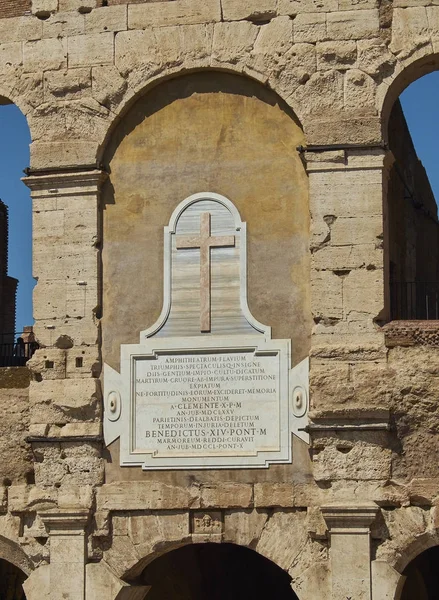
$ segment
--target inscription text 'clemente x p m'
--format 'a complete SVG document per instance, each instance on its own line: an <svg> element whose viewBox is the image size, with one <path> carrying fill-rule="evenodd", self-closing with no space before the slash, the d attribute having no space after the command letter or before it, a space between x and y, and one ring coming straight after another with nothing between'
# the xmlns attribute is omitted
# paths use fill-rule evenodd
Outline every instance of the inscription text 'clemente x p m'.
<svg viewBox="0 0 439 600"><path fill-rule="evenodd" d="M214 247L233 247L235 244L235 236L211 236L211 213L206 212L201 214L200 221L200 236L179 236L176 240L176 249L200 249L200 329L202 333L211 332L211 254L210 249Z"/></svg>

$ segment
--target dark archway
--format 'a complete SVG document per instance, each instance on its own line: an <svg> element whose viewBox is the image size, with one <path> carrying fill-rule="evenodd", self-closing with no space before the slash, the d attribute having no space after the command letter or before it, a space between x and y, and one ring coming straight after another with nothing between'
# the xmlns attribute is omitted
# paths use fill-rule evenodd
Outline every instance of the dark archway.
<svg viewBox="0 0 439 600"><path fill-rule="evenodd" d="M287 573L271 561L252 550L232 544L217 544L208 543L189 545L165 554L148 565L138 580L139 584L152 586L147 600L273 600L299 600L291 587L291 579Z"/></svg>
<svg viewBox="0 0 439 600"><path fill-rule="evenodd" d="M435 546L423 552L410 562L402 574L407 577L404 585L400 600L437 600L439 596L439 547Z"/></svg>
<svg viewBox="0 0 439 600"><path fill-rule="evenodd" d="M27 600L23 589L23 584L27 576L16 566L6 560L0 559L0 598L3 600Z"/></svg>

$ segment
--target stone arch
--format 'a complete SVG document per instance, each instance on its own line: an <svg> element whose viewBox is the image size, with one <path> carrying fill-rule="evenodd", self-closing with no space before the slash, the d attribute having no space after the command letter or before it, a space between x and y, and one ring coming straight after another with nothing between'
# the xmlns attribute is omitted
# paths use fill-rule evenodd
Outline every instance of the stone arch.
<svg viewBox="0 0 439 600"><path fill-rule="evenodd" d="M124 535L113 535L111 545L104 553L103 560L116 577L126 582L136 582L145 568L155 560L168 553L188 545L203 543L225 543L247 548L268 560L287 573L294 580L294 588L301 600L313 600L317 592L321 598L330 596L329 564L322 554L317 562L314 558L316 549L308 533L307 511L276 509L272 511L260 509L246 509L244 510L229 510L224 515L223 533L194 534L190 522L195 518L184 511L168 511L131 515ZM217 521L214 531L221 531L221 527ZM113 518L113 531L117 523ZM220 512L213 511L218 516Z"/></svg>
<svg viewBox="0 0 439 600"><path fill-rule="evenodd" d="M436 566L439 555L439 534L436 529L435 531L425 533L412 542L396 563L397 571L402 573L395 592L394 600L407 600L413 597L414 588L420 599L424 600L436 597L438 579ZM430 594L434 588L434 597Z"/></svg>
<svg viewBox="0 0 439 600"><path fill-rule="evenodd" d="M418 536L414 537L405 545L403 549L399 549L399 553L394 555L393 560L389 561L392 567L397 571L401 573L406 569L410 562L411 562L419 555L425 551L436 546L439 546L439 530L433 530L425 532Z"/></svg>
<svg viewBox="0 0 439 600"><path fill-rule="evenodd" d="M196 543L169 551L150 563L137 578L137 585L151 586L148 596L156 600L168 598L171 592L177 600L178 590L183 592L182 599L187 593L198 600L206 598L242 598L245 593L256 600L274 597L284 600L299 600L292 587L290 575L273 562L251 549L234 544Z"/></svg>
<svg viewBox="0 0 439 600"><path fill-rule="evenodd" d="M189 68L175 67L169 67L164 71L153 75L145 80L141 79L133 86L130 85L127 92L121 95L120 100L111 112L108 128L102 142L97 146L96 157L98 164L102 164L107 149L114 131L122 119L139 100L151 92L154 88L171 79L177 79L182 76L197 73L227 73L236 75L259 84L277 95L281 101L291 109L299 126L303 129L300 108L288 92L279 85L276 79L267 80L261 73L250 67L246 68L233 62L225 63L220 66L212 66L211 61L206 60L196 67Z"/></svg>
<svg viewBox="0 0 439 600"><path fill-rule="evenodd" d="M24 600L25 596L25 586L23 585L33 572L34 566L30 559L17 543L1 535L0 536L0 596L20 600Z"/></svg>
<svg viewBox="0 0 439 600"><path fill-rule="evenodd" d="M107 364L118 366L119 344L127 342L126 330L147 329L161 312L163 281L161 247L161 235L177 203L197 192L215 192L231 199L255 233L248 246L255 259L249 259L249 302L258 321L262 322L269 317L267 296L282 288L281 281L292 281L292 269L296 281L306 282L309 277L309 210L307 174L297 149L304 141L303 131L293 111L271 90L249 78L222 71L201 70L169 78L138 99L113 132L103 159L110 174L102 192L103 220L103 319L103 350ZM297 360L305 358L311 326L308 288L304 285L297 286L298 293L292 303L293 284L290 291L275 299L280 311L270 317L272 326L284 337L302 336L292 346L302 353ZM132 280L129 270L135 268L138 284L148 290L147 300L133 297L130 313L122 314L125 309L114 301L120 286L126 286L119 277L116 285L109 286L107 277L120 259L118 253L122 246L119 241L124 244L124 255L133 257L122 277ZM288 261L277 264L273 241L275 233L284 246ZM116 237L125 227L130 228L130 239ZM295 320L301 324L296 330L285 330ZM147 256L149 277L143 266ZM267 252L262 252L262 244L266 244ZM257 277L256 270L267 275ZM125 333L119 328L123 320ZM293 319L293 312L301 313ZM271 201L273 210L267 208Z"/></svg>
<svg viewBox="0 0 439 600"><path fill-rule="evenodd" d="M22 571L26 576L30 575L34 568L32 561L30 559L17 543L1 535L0 536L0 559L9 562Z"/></svg>
<svg viewBox="0 0 439 600"><path fill-rule="evenodd" d="M388 140L388 128L390 116L393 107L402 92L412 83L418 79L434 71L439 70L439 53L427 53L419 58L416 54L396 63L395 72L381 83L378 89L379 108L381 116L382 134L384 142Z"/></svg>

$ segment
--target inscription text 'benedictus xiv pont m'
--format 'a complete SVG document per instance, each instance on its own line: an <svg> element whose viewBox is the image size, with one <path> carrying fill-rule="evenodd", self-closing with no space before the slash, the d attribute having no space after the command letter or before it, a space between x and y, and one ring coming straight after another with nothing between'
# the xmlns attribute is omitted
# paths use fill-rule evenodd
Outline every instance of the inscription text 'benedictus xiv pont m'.
<svg viewBox="0 0 439 600"><path fill-rule="evenodd" d="M122 345L120 374L106 364L104 369L105 437L107 446L120 436L120 462L122 466L138 465L146 469L230 468L266 467L271 463L291 462L292 433L308 442L304 428L307 422L308 394L308 360L291 367L291 341L272 339L270 327L261 324L250 313L247 302L246 227L232 201L213 193L202 193L189 197L176 208L164 233L164 302L160 317L152 327L140 333L140 344Z"/></svg>

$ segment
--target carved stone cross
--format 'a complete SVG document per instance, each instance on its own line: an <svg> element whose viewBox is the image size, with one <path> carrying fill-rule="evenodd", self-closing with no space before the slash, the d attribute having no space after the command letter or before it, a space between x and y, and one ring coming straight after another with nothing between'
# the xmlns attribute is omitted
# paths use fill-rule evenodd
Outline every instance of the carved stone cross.
<svg viewBox="0 0 439 600"><path fill-rule="evenodd" d="M211 331L211 256L210 249L213 247L233 247L235 244L235 236L211 236L211 213L206 212L201 214L200 221L200 236L179 236L176 240L176 249L200 249L200 330L205 333Z"/></svg>

